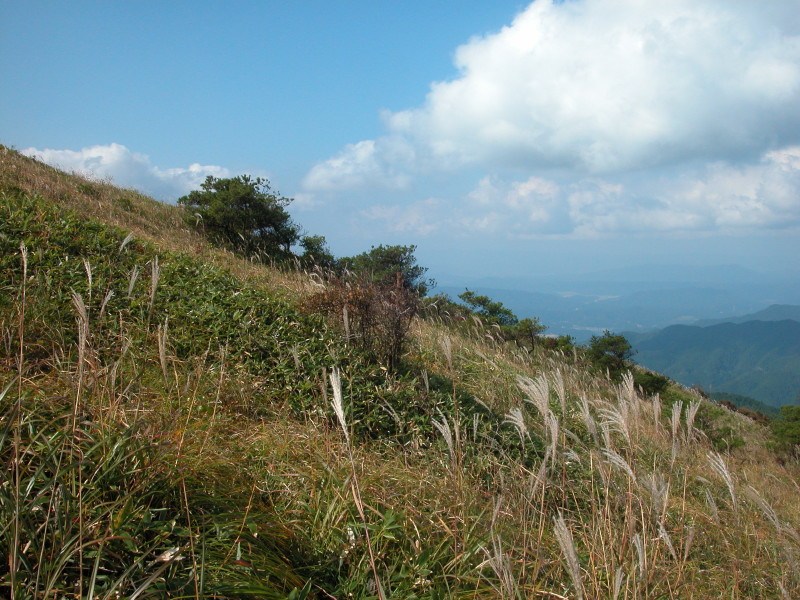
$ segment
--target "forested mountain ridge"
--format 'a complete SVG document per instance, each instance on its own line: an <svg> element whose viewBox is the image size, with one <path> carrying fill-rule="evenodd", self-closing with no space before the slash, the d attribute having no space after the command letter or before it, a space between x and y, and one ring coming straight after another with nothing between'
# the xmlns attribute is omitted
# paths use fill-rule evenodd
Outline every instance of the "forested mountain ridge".
<svg viewBox="0 0 800 600"><path fill-rule="evenodd" d="M787 320L750 320L740 323L722 323L705 327L676 325L648 334L630 335L631 343L636 351L635 360L642 365L665 374L686 385L698 385L709 391L727 392L744 395L774 406L795 402L800 396L800 321Z"/></svg>

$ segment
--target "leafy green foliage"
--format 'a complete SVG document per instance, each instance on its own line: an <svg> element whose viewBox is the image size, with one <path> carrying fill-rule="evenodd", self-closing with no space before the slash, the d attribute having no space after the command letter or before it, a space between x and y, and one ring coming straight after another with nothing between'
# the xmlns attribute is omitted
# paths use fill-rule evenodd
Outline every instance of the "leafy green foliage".
<svg viewBox="0 0 800 600"><path fill-rule="evenodd" d="M634 353L630 344L623 335L615 335L606 330L602 336L592 336L589 342L587 350L587 356L596 370L602 372L607 371L612 379L619 380L626 369L629 361Z"/></svg>
<svg viewBox="0 0 800 600"><path fill-rule="evenodd" d="M366 280L381 286L393 286L399 281L405 289L412 290L420 296L425 296L430 289L436 283L431 279L425 279L425 275L428 269L419 265L414 254L417 247L413 245L407 246L398 245L388 246L380 245L371 248L369 252L364 252L352 257L344 257L338 260L340 268L349 271Z"/></svg>
<svg viewBox="0 0 800 600"><path fill-rule="evenodd" d="M499 301L494 301L487 296L478 294L468 289L458 296L470 309L472 312L480 317L489 325L498 325L502 327L512 326L518 323L516 315Z"/></svg>
<svg viewBox="0 0 800 600"><path fill-rule="evenodd" d="M635 385L639 387L645 395L650 396L663 393L667 388L670 382L669 378L663 375L651 371L641 370L637 370L633 373Z"/></svg>
<svg viewBox="0 0 800 600"><path fill-rule="evenodd" d="M252 179L247 174L238 177L219 179L209 175L201 186L202 191L194 191L178 200L179 204L185 206L192 214L191 221L196 214L199 225L211 239L245 255L261 253L274 258L285 258L291 255L291 246L299 240L298 228L294 225L285 208L292 200L277 195L271 189L268 181L260 178Z"/></svg>
<svg viewBox="0 0 800 600"><path fill-rule="evenodd" d="M791 453L796 454L800 448L800 405L783 405L780 410L780 418L772 421L771 425L773 434L780 449Z"/></svg>
<svg viewBox="0 0 800 600"><path fill-rule="evenodd" d="M303 236L300 241L303 252L300 256L300 261L303 266L307 268L312 267L317 267L325 271L333 271L336 267L337 262L327 245L325 237L320 235L311 235L309 236Z"/></svg>

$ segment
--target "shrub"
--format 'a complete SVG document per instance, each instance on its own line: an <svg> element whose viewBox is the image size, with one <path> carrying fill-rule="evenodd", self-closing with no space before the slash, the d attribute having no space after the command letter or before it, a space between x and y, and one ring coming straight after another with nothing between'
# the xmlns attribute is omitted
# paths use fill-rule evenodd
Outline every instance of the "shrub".
<svg viewBox="0 0 800 600"><path fill-rule="evenodd" d="M392 370L397 368L403 353L410 325L419 308L419 297L415 291L404 286L400 280L391 285L377 283L361 277L350 279L342 277L332 281L326 290L311 297L306 304L307 308L324 313L336 322L347 339L353 342L373 359Z"/></svg>

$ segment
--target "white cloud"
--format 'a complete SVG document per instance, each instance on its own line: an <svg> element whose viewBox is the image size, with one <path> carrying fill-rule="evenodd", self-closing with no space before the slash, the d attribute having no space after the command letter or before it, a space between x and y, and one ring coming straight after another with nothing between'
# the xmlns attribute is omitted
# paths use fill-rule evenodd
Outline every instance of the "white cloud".
<svg viewBox="0 0 800 600"><path fill-rule="evenodd" d="M455 61L460 73L455 80L433 83L423 106L385 115L386 135L357 143L313 168L305 181L308 190L350 189L370 184L403 185L419 171L468 168L538 170L552 167L581 174L605 175L700 160L717 161L757 160L765 151L800 143L800 3L796 0L672 0L664 3L639 0L537 0L499 32L473 39L457 49Z"/></svg>
<svg viewBox="0 0 800 600"><path fill-rule="evenodd" d="M688 233L750 233L766 229L800 229L800 145L765 154L757 164L740 166L719 162L710 165L693 174L664 175L656 179L624 174L613 179L592 177L562 183L534 176L521 181L505 180L498 177L483 177L460 202L442 200L415 202L408 206L376 206L363 214L369 218L384 221L390 230L423 233L445 230L469 235L477 233L516 238L569 237L577 238L618 236L622 234Z"/></svg>
<svg viewBox="0 0 800 600"><path fill-rule="evenodd" d="M124 145L113 143L108 145L98 145L81 149L77 151L28 148L20 151L24 154L35 157L50 165L103 179L109 179L119 186L133 188L161 199L174 200L192 190L197 189L207 176L224 177L230 176L228 169L218 166L206 166L195 163L185 168L173 168L163 169L151 164L147 155L132 152Z"/></svg>

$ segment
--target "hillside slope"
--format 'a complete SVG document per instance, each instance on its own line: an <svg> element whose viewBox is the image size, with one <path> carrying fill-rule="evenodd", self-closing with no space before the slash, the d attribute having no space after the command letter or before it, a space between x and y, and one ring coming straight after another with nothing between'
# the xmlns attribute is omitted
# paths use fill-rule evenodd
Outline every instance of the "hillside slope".
<svg viewBox="0 0 800 600"><path fill-rule="evenodd" d="M797 463L771 453L766 429L676 386L653 398L640 397L629 378L616 383L591 375L579 349L568 355L538 347L531 353L500 341L477 321L416 320L402 367L393 372L361 350L358 339L315 312L308 300L327 285L302 273L282 271L242 260L210 247L185 226L182 212L120 189L70 176L0 148L0 454L5 484L0 486L0 589L14 598L526 598L792 598L800 594L800 509L796 501Z"/></svg>

